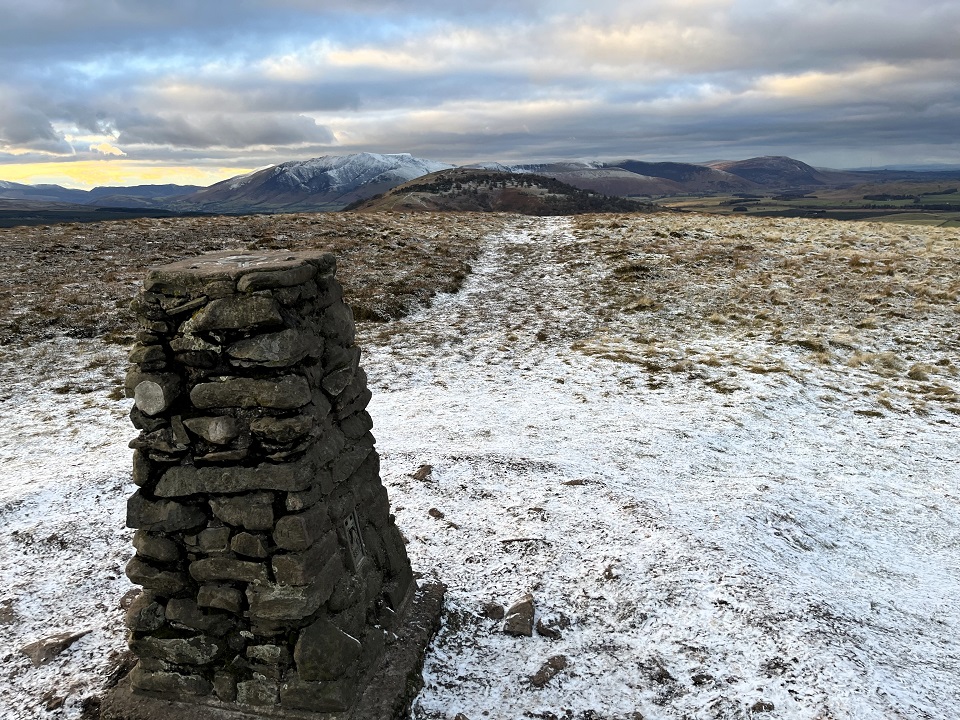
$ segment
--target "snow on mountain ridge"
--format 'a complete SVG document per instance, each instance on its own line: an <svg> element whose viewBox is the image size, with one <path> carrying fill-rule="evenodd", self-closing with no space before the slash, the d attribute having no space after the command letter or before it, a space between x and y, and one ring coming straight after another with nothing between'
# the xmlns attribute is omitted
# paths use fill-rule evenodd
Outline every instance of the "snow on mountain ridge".
<svg viewBox="0 0 960 720"><path fill-rule="evenodd" d="M275 175L284 177L285 184L298 185L306 189L318 183L320 176L325 176L330 190L347 189L374 182L393 181L404 182L429 173L454 167L450 164L413 157L410 153L392 154L364 153L339 156L323 156L303 161L292 161L276 166Z"/></svg>

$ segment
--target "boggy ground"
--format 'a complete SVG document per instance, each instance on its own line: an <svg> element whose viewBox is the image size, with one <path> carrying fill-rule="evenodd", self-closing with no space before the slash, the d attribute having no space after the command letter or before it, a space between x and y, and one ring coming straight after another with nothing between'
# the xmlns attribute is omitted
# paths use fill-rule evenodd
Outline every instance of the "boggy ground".
<svg viewBox="0 0 960 720"><path fill-rule="evenodd" d="M658 215L536 219L501 216L330 216L251 219L263 242L283 242L297 231L363 238L339 261L356 307L391 307L393 262L404 262L408 277L398 287L432 281L457 293L411 293L389 321L359 324L384 475L415 569L450 585L445 623L429 653L415 717L646 718L952 718L960 698L960 662L953 608L959 587L960 487L956 382L957 237L951 231L835 222ZM142 266L122 266L123 281L89 300L107 316L93 324L58 319L48 330L27 314L0 362L0 455L5 471L0 481L0 657L4 658L0 711L13 718L77 717L100 691L111 660L124 646L117 600L130 588L121 571L130 549L122 508L130 492L127 402L109 397L123 366L122 347L104 340L125 335L111 308L134 290ZM3 262L32 266L25 253L83 260L94 279L98 261L79 250L54 252L106 226L49 231L56 241L21 240ZM505 637L489 609L531 591L540 622L560 636ZM16 648L39 637L77 628L93 630L49 665L35 670ZM215 224L192 231L199 251L239 240ZM443 240L453 259L429 281L416 262L443 262ZM403 260L410 236L428 240L435 243ZM79 316L54 286L45 302Z"/></svg>

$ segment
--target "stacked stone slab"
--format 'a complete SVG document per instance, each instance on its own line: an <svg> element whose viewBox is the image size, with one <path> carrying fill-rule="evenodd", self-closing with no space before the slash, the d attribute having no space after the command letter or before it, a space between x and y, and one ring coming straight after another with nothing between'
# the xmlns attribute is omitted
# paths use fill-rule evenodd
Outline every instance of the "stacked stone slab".
<svg viewBox="0 0 960 720"><path fill-rule="evenodd" d="M126 385L135 402L130 418L141 433L134 441L133 477L138 489L128 502L127 523L135 532L136 554L126 567L129 579L145 589L127 613L130 646L139 660L129 679L135 692L268 714L286 711L334 712L348 710L377 664L415 588L404 544L390 512L366 406L371 397L360 362L351 310L343 301L332 254L319 252L216 253L151 270L134 304L141 327Z"/></svg>

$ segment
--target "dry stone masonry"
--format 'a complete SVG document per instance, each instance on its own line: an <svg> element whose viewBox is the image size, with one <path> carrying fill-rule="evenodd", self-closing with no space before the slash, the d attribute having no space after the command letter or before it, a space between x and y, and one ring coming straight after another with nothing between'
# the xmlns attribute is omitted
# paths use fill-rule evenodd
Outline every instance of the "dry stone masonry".
<svg viewBox="0 0 960 720"><path fill-rule="evenodd" d="M134 529L136 554L126 567L130 580L145 589L126 614L130 645L139 660L129 677L132 692L261 714L342 712L350 709L380 662L416 589L403 541L390 513L366 406L370 399L350 308L344 303L331 253L307 252L219 253L152 269L134 305L141 325L126 386L136 402L130 417L141 434L134 440L133 477L138 489L128 502L127 524Z"/></svg>

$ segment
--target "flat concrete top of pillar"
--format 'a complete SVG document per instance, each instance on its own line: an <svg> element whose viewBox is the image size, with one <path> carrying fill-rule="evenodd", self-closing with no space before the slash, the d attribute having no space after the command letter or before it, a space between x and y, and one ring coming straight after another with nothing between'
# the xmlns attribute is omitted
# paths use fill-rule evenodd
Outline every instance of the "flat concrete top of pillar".
<svg viewBox="0 0 960 720"><path fill-rule="evenodd" d="M336 263L334 254L321 250L266 250L262 251L225 251L207 254L174 262L161 266L149 268L145 283L146 290L163 292L194 289L198 286L217 281L235 282L239 292L251 292L255 290L296 285L305 282L318 274L327 274L335 271Z"/></svg>

